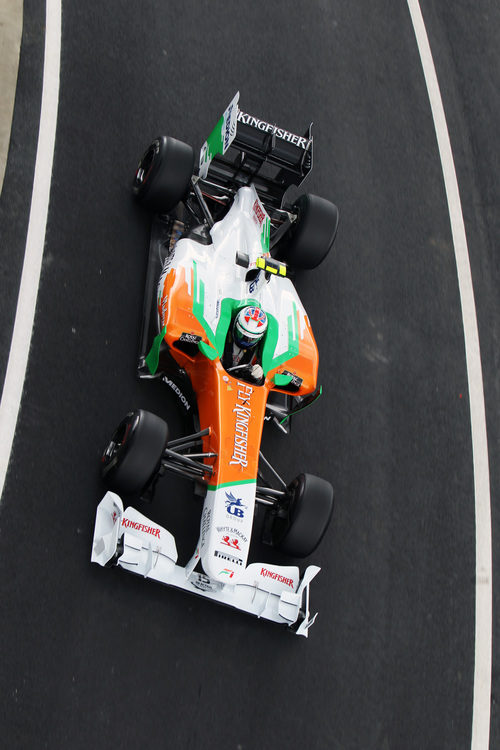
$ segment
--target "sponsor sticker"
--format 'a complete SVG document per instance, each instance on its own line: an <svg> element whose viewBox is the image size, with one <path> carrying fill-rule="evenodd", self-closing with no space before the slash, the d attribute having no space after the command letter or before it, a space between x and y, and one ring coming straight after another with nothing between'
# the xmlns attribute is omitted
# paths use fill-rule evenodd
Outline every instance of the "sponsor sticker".
<svg viewBox="0 0 500 750"><path fill-rule="evenodd" d="M229 106L225 117L224 134L224 147L223 154L227 151L236 134L237 123L237 119L233 113L234 108L238 106L233 102Z"/></svg>
<svg viewBox="0 0 500 750"><path fill-rule="evenodd" d="M240 465L245 468L248 464L247 458L248 436L248 430L251 417L251 411L250 398L253 391L252 386L237 381L238 391L236 403L233 411L236 415L233 454L230 461L230 465Z"/></svg>
<svg viewBox="0 0 500 750"><path fill-rule="evenodd" d="M275 125L259 119L240 110L238 112L238 121L251 126L264 132L270 133L275 135L279 138L295 145L306 150L308 143L308 139L304 137L301 137Z"/></svg>
<svg viewBox="0 0 500 750"><path fill-rule="evenodd" d="M122 527L129 528L146 533L150 534L155 537L159 539L160 537L160 529L140 523L124 517L122 520Z"/></svg>
<svg viewBox="0 0 500 750"><path fill-rule="evenodd" d="M168 295L163 296L165 281L171 267L174 255L173 253L169 253L165 259L160 277L158 284L157 290L157 294L158 304L162 303L162 316L164 317L167 309L168 303Z"/></svg>
<svg viewBox="0 0 500 750"><path fill-rule="evenodd" d="M254 293L258 286L261 275L261 274L260 270L259 270L254 280L250 282L249 291L250 295Z"/></svg>
<svg viewBox="0 0 500 750"><path fill-rule="evenodd" d="M270 578L286 585L292 588L294 587L293 579L284 576L276 572L266 568L262 566L260 573L261 576L265 578Z"/></svg>
<svg viewBox="0 0 500 750"><path fill-rule="evenodd" d="M224 154L232 143L236 134L239 92L235 96L216 125L214 129L203 145L200 153L199 170L199 174L202 179L206 178L211 161L218 154Z"/></svg>
<svg viewBox="0 0 500 750"><path fill-rule="evenodd" d="M190 411L191 406L187 399L175 382L165 375L162 378L163 382L171 388L180 400L186 411ZM181 334L181 339L182 341L182 336L189 334ZM200 340L202 338L196 337Z"/></svg>
<svg viewBox="0 0 500 750"><path fill-rule="evenodd" d="M239 542L238 538L234 538L229 535L224 535L221 540L221 544L225 545L233 549L235 549L241 551L241 547L239 546Z"/></svg>
<svg viewBox="0 0 500 750"><path fill-rule="evenodd" d="M201 573L192 573L190 580L193 586L202 591L214 592L220 589L223 584L213 581L207 576Z"/></svg>
<svg viewBox="0 0 500 750"><path fill-rule="evenodd" d="M201 541L200 546L203 547L205 543L206 537L210 528L212 511L211 508L205 508L203 512L201 523Z"/></svg>
<svg viewBox="0 0 500 750"><path fill-rule="evenodd" d="M248 506L244 505L241 498L237 498L230 492L226 492L226 498L225 502L226 504L226 512L236 518L244 518L244 512L247 507Z"/></svg>
<svg viewBox="0 0 500 750"><path fill-rule="evenodd" d="M282 374L288 376L292 377L291 384L292 386L299 388L301 385L303 381L299 376L287 370L283 370Z"/></svg>
<svg viewBox="0 0 500 750"><path fill-rule="evenodd" d="M218 532L235 537L239 537L245 545L248 541L248 538L242 532L240 529L233 526L218 526L217 529Z"/></svg>
<svg viewBox="0 0 500 750"><path fill-rule="evenodd" d="M264 222L266 215L260 202L258 198L254 201L253 208L253 215L255 223L261 228L263 222Z"/></svg>
<svg viewBox="0 0 500 750"><path fill-rule="evenodd" d="M215 550L214 556L218 558L231 563L235 565L242 566L243 564L243 560L237 557L223 551Z"/></svg>
<svg viewBox="0 0 500 750"><path fill-rule="evenodd" d="M179 338L179 341L186 343L192 343L196 344L203 339L202 338L202 337L196 334L191 333L187 332L183 332Z"/></svg>

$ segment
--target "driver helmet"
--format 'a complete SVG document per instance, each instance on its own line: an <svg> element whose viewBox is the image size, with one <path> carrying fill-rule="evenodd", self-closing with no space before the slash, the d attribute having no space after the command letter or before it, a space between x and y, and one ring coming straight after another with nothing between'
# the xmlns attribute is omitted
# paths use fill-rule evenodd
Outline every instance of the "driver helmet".
<svg viewBox="0 0 500 750"><path fill-rule="evenodd" d="M267 330L267 317L265 312L258 307L248 306L238 312L234 322L233 331L233 339L237 346L248 349L254 347L260 342Z"/></svg>

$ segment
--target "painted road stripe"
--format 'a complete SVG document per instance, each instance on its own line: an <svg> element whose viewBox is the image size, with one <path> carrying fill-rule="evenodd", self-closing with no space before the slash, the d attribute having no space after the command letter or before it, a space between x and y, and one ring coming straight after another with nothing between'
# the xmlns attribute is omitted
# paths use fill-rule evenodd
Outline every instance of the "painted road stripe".
<svg viewBox="0 0 500 750"><path fill-rule="evenodd" d="M455 168L446 120L430 46L418 0L407 0L415 32L433 116L444 178L454 246L462 311L470 406L475 498L476 540L475 666L474 675L472 732L471 750L489 750L492 641L492 566L491 511L489 470L483 382L477 321L467 242Z"/></svg>
<svg viewBox="0 0 500 750"><path fill-rule="evenodd" d="M14 327L0 407L0 499L3 492L21 401L27 366L29 350L33 327L45 238L52 170L58 107L61 39L61 0L46 0L46 24L42 100L36 160L32 196L23 267L17 305Z"/></svg>

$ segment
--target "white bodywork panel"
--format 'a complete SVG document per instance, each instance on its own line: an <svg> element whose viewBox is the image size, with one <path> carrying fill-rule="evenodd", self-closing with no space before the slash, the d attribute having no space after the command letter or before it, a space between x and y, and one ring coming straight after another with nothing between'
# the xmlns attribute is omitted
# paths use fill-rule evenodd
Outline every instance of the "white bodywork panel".
<svg viewBox="0 0 500 750"><path fill-rule="evenodd" d="M203 316L211 331L215 334L222 309L222 300L229 298L237 300L251 299L258 301L267 314L271 314L279 322L278 337L273 355L277 357L287 351L290 339L303 338L307 314L291 281L286 277L273 277L266 281L265 272L261 270L253 281L245 281L248 271L257 268L257 259L269 253L270 220L257 194L255 187L251 186L238 189L231 207L223 219L215 223L210 232L213 243L205 245L187 238L182 238L177 242L173 251L167 258L158 285L158 302L162 301L165 279L170 270L184 268L186 281L189 286L193 275L195 289L189 291L197 302L203 305ZM249 256L249 268L236 265L235 259L237 252ZM167 321L167 310L165 304L161 313L159 329L163 328Z"/></svg>
<svg viewBox="0 0 500 750"><path fill-rule="evenodd" d="M177 550L173 535L132 507L124 509L120 496L108 491L97 508L91 560L103 566L116 564L132 572L191 592L269 620L293 627L296 633L307 637L309 628L317 616L310 617L309 606L309 584L321 568L314 566L308 566L301 578L297 566L281 566L264 563L252 563L244 568L236 584L230 582L224 583L194 570L192 563L184 567L177 565ZM193 559L196 566L198 560L196 554Z"/></svg>
<svg viewBox="0 0 500 750"><path fill-rule="evenodd" d="M254 514L256 482L253 483L225 486L214 489L208 489L202 513L200 531L200 553L203 570L212 578L224 582L238 583L244 574L250 545Z"/></svg>

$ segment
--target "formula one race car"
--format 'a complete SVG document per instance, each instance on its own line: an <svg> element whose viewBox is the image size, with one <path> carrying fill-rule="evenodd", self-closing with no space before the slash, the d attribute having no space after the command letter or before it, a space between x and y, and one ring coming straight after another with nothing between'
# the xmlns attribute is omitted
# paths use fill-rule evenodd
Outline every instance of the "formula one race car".
<svg viewBox="0 0 500 750"><path fill-rule="evenodd" d="M290 185L299 186L312 168L313 140L310 127L302 137L240 111L236 95L202 148L197 168L192 147L167 136L155 139L140 160L132 187L137 200L154 213L150 246L139 363L139 377L163 379L178 396L186 412L193 417L193 434L170 441L167 423L155 415L139 409L129 413L116 430L102 457L102 473L109 490L98 506L91 560L104 566L115 565L282 624L305 636L314 620L309 611L309 584L320 568L310 564L301 575L298 566L247 562L257 504L264 506L263 540L294 558L309 556L325 534L333 509L333 488L326 480L303 472L287 485L259 451L265 420L288 432L291 416L316 400L322 391L317 386L318 351L308 318L289 276L293 269L315 268L324 258L335 241L339 210L330 202L308 193L290 205L283 198ZM135 493L150 501L159 478L168 470L194 480L196 493L204 496L199 542L187 566L179 566L174 535L132 507L124 508L120 495Z"/></svg>

